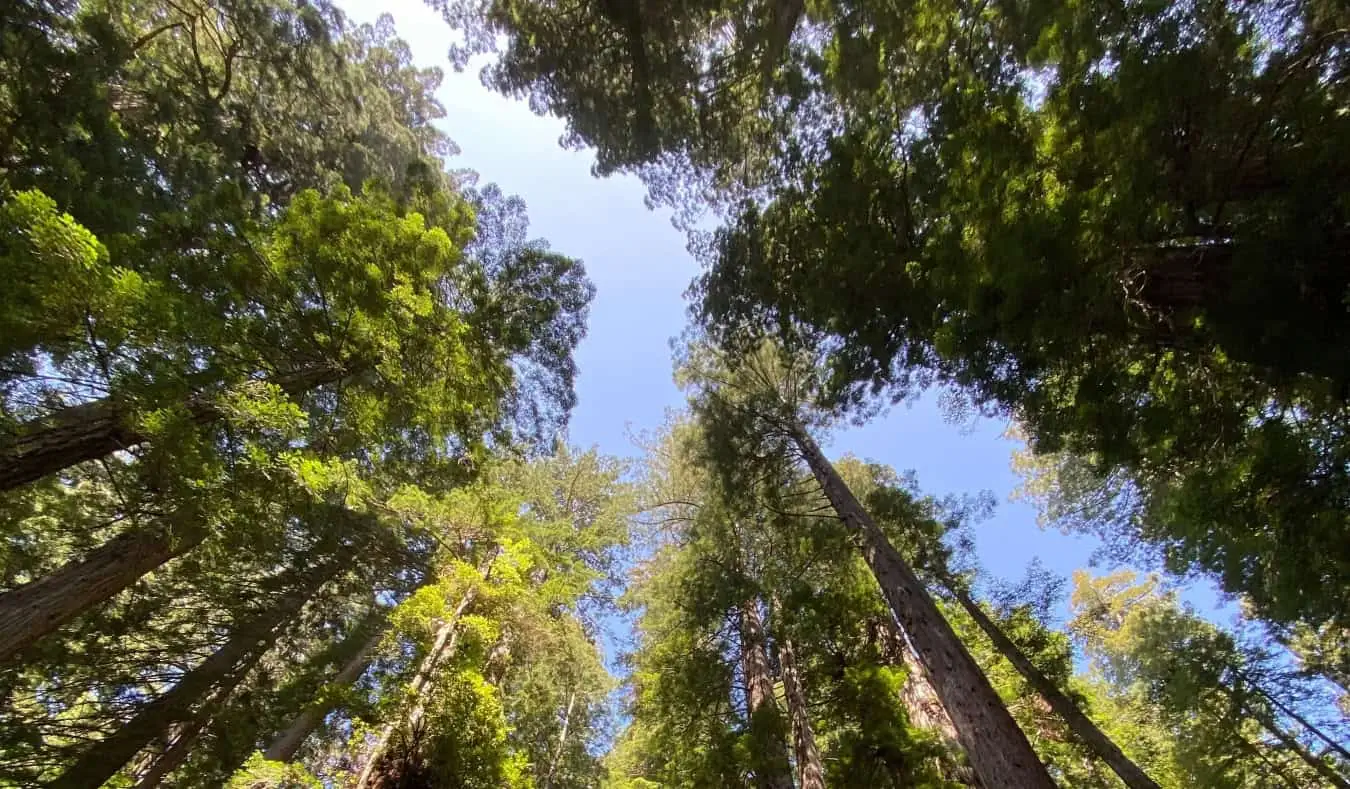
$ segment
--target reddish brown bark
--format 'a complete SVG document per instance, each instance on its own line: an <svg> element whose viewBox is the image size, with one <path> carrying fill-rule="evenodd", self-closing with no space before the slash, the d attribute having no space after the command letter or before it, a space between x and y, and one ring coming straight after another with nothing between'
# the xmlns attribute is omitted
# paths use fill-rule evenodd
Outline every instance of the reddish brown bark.
<svg viewBox="0 0 1350 789"><path fill-rule="evenodd" d="M805 690L798 671L794 646L790 638L780 636L777 641L780 666L793 734L794 752L796 759L798 789L825 789L823 766L810 721L809 707Z"/></svg>
<svg viewBox="0 0 1350 789"><path fill-rule="evenodd" d="M200 544L205 537L205 529L196 529L172 538L166 528L146 527L117 536L80 559L72 561L50 574L0 595L0 661L7 659L84 611L108 599L137 582L141 577Z"/></svg>
<svg viewBox="0 0 1350 789"><path fill-rule="evenodd" d="M1051 789L1055 786L1026 738L987 679L936 606L912 570L867 513L810 436L800 428L792 436L829 501L844 524L860 538L863 555L880 586L887 603L909 637L955 727L978 777L985 786Z"/></svg>
<svg viewBox="0 0 1350 789"><path fill-rule="evenodd" d="M758 739L764 747L763 764L756 774L757 785L763 789L794 789L786 743L778 737L776 732L765 731L756 724L776 716L774 693L774 684L768 659L762 622L756 601L747 600L740 608L740 633L741 660L746 686L748 712L752 727L761 728Z"/></svg>
<svg viewBox="0 0 1350 789"><path fill-rule="evenodd" d="M110 399L103 399L70 407L20 427L16 435L0 444L0 492L34 481L80 463L105 457L117 451L131 448L145 441L147 437L133 426L129 408ZM288 394L295 396L321 385L339 380L345 374L341 367L323 365L280 376L274 380ZM216 421L222 414L212 397L191 397L185 405L194 422L203 424Z"/></svg>
<svg viewBox="0 0 1350 789"><path fill-rule="evenodd" d="M1117 774L1127 787L1134 789L1160 789L1159 785L1121 751L1117 745L1052 681L1041 672L970 596L960 589L953 587L951 591L953 595L1000 652L1049 705L1052 710L1064 720L1072 734Z"/></svg>
<svg viewBox="0 0 1350 789"><path fill-rule="evenodd" d="M883 654L892 665L906 668L906 678L901 690L901 699L906 708L911 722L921 728L936 733L946 747L947 755L939 760L938 769L945 778L963 786L980 787L979 782L969 764L954 724L941 703L925 670L911 650L899 626L888 615L880 626L883 643Z"/></svg>

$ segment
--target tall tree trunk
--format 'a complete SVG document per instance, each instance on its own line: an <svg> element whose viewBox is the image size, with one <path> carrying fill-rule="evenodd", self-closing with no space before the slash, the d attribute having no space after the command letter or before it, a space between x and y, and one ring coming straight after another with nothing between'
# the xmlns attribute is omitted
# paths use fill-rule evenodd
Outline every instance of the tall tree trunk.
<svg viewBox="0 0 1350 789"><path fill-rule="evenodd" d="M497 640L485 661L484 676L488 683L495 686L500 686L510 665L510 647L508 639L508 633L504 632Z"/></svg>
<svg viewBox="0 0 1350 789"><path fill-rule="evenodd" d="M340 648L339 653L350 655L326 686L328 688L345 688L360 678L369 664L387 629L386 613L382 608L371 613L346 639L357 644L355 653L349 648ZM263 754L265 759L280 762L291 762L308 737L323 721L336 705L336 697L330 693L318 693L321 701L310 705L297 714L290 724L275 738Z"/></svg>
<svg viewBox="0 0 1350 789"><path fill-rule="evenodd" d="M139 751L164 734L176 723L191 722L196 705L211 693L232 689L275 642L287 623L339 568L335 561L312 573L295 573L298 586L279 601L236 630L224 645L199 665L185 674L172 688L144 706L114 733L90 746L63 774L48 785L52 789L84 789L100 786L119 772Z"/></svg>
<svg viewBox="0 0 1350 789"><path fill-rule="evenodd" d="M751 722L752 733L762 750L762 763L756 771L757 785L764 789L794 789L786 743L782 738L774 694L774 685L767 654L762 622L756 601L752 599L742 604L740 615L740 631L741 661L746 684L748 714Z"/></svg>
<svg viewBox="0 0 1350 789"><path fill-rule="evenodd" d="M796 759L798 789L824 789L825 785L820 754L814 738L806 695L797 666L794 646L790 638L780 635L776 640L781 671L793 735L794 751Z"/></svg>
<svg viewBox="0 0 1350 789"><path fill-rule="evenodd" d="M0 443L0 491L7 490L57 472L82 462L98 459L142 443L147 438L131 424L129 409L114 400L107 398L69 407L20 427L15 436ZM320 365L276 377L273 381L289 395L295 396L321 385L339 380L345 375L343 368L335 365ZM203 424L215 421L223 415L212 397L198 396L187 399L186 408L193 421Z"/></svg>
<svg viewBox="0 0 1350 789"><path fill-rule="evenodd" d="M206 535L206 529L192 528L171 536L168 527L156 526L135 529L111 539L82 558L70 562L45 577L30 582L0 595L0 663L86 610L107 600L135 583L146 574L201 544Z"/></svg>
<svg viewBox="0 0 1350 789"><path fill-rule="evenodd" d="M1159 785L1121 751L1119 747L1052 681L1041 672L1003 631L965 591L953 583L947 583L950 592L993 643L995 647L1063 720L1074 735L1117 774L1127 787L1134 789L1160 789Z"/></svg>
<svg viewBox="0 0 1350 789"><path fill-rule="evenodd" d="M902 631L891 616L887 615L881 622L884 656L891 664L905 667L906 677L901 690L901 699L909 715L911 722L921 728L935 733L946 747L947 755L939 758L938 771L947 779L963 786L980 787L979 781L969 763L955 726L938 697L927 672L912 651Z"/></svg>
<svg viewBox="0 0 1350 789"><path fill-rule="evenodd" d="M564 713L557 747L550 762L548 770L542 785L541 789L551 789L554 777L564 754L568 732L576 698L576 690L574 689L568 694L568 700Z"/></svg>
<svg viewBox="0 0 1350 789"><path fill-rule="evenodd" d="M890 608L910 638L945 709L951 717L974 769L984 786L1026 789L1053 789L1054 784L1026 738L986 678L915 575L830 464L812 438L799 426L792 436L826 496L845 525L860 538L863 555L878 582Z"/></svg>
<svg viewBox="0 0 1350 789"><path fill-rule="evenodd" d="M1238 672L1238 676L1250 687L1266 699L1279 711L1295 721L1305 729L1327 745L1330 749L1338 754L1346 763L1350 765L1350 752L1336 741L1298 712L1281 701L1273 694L1254 682L1242 672Z"/></svg>
<svg viewBox="0 0 1350 789"><path fill-rule="evenodd" d="M168 775L184 763L191 752L207 722L206 715L201 715L180 728L164 752L154 759L147 771L136 779L133 789L157 789Z"/></svg>
<svg viewBox="0 0 1350 789"><path fill-rule="evenodd" d="M416 699L413 706L403 719L411 726L415 726L421 719L424 709L424 695L431 684L435 670L448 658L455 653L460 630L458 624L461 618L477 596L478 588L474 586L469 588L461 599L450 618L441 624L431 647L414 676L410 686L412 698ZM376 741L370 750L354 785L354 789L365 789L370 785L377 765L395 730L402 721L396 719L385 725L381 730Z"/></svg>
<svg viewBox="0 0 1350 789"><path fill-rule="evenodd" d="M147 769L137 776L133 789L156 789L168 775L183 764L191 753L202 732L238 683L236 678L234 682L228 682L206 703L196 713L191 720L178 727L164 751L152 760ZM253 662L248 662L236 674L241 679Z"/></svg>
<svg viewBox="0 0 1350 789"><path fill-rule="evenodd" d="M1261 710L1246 702L1240 702L1242 707L1285 747L1335 787L1339 789L1350 789L1350 781L1325 761L1313 754L1294 737L1286 731L1268 711Z"/></svg>

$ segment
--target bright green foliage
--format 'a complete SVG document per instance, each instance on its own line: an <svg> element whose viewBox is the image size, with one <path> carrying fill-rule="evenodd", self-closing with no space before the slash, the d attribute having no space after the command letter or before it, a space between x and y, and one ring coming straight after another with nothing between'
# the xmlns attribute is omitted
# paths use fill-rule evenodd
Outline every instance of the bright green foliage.
<svg viewBox="0 0 1350 789"><path fill-rule="evenodd" d="M0 274L0 444L7 472L24 471L30 446L70 445L69 452L12 477L0 497L0 602L59 577L45 603L71 606L4 666L0 679L0 784L31 785L56 779L101 742L127 742L140 753L125 764L92 764L68 781L218 786L248 779L298 787L351 772L324 720L373 733L411 711L405 690L468 588L480 598L456 621L456 659L438 661L424 686L421 722L435 737L405 754L443 770L473 764L480 785L593 785L611 681L594 646L595 622L612 594L616 547L626 539L629 498L616 461L568 451L527 463L566 423L591 288L581 264L530 238L523 202L442 169L453 146L435 126L440 71L416 69L387 16L374 26L352 26L327 3L257 0L163 3L13 2L0 10ZM305 770L248 760L301 720ZM94 556L115 576L102 586L65 570ZM456 713L478 722L463 742L453 742ZM365 652L371 627L388 629L380 646ZM351 663L357 681L333 681Z"/></svg>
<svg viewBox="0 0 1350 789"><path fill-rule="evenodd" d="M396 772L386 773L385 779L396 785L434 785L448 778L467 789L513 788L533 786L524 777L524 753L505 756L507 740L506 724L497 691L475 671L462 671L441 678L424 700L432 712L424 721L428 734L412 733L414 740L405 745L417 754L406 757Z"/></svg>
<svg viewBox="0 0 1350 789"><path fill-rule="evenodd" d="M0 210L0 236L10 240L0 265L11 278L0 305L0 334L5 338L0 357L7 360L35 346L59 359L71 348L79 348L91 316L98 316L100 324L126 325L140 298L141 280L136 273L108 267L108 252L98 240L69 215L61 213L54 202L39 191L31 190L8 196Z"/></svg>
<svg viewBox="0 0 1350 789"><path fill-rule="evenodd" d="M420 787L459 781L468 786L592 787L602 772L596 744L607 729L607 697L614 683L601 661L589 617L607 606L605 576L626 536L633 493L621 479L623 465L594 453L574 453L560 446L556 454L527 463L501 463L484 470L481 482L442 493L407 487L388 504L415 533L434 539L436 550L428 577L391 614L392 629L361 686L364 697L343 705L327 737L319 738L310 752L321 776L336 780L354 763L358 769L372 757L372 737L388 725L390 734L373 772L380 780ZM324 756L327 747L348 753L347 765ZM372 735L344 736L345 722ZM446 646L438 656L431 651L440 638Z"/></svg>
<svg viewBox="0 0 1350 789"><path fill-rule="evenodd" d="M295 765L277 762L267 761L258 754L249 759L236 776L232 777L226 785L227 789L255 789L260 786L269 789L318 789L323 785L302 768Z"/></svg>
<svg viewBox="0 0 1350 789"><path fill-rule="evenodd" d="M1279 701L1298 709L1336 738L1338 722L1329 724L1314 712L1325 702L1266 652L1240 644L1232 636L1180 606L1174 594L1162 591L1156 578L1141 578L1127 571L1094 578L1081 571L1075 576L1074 615L1070 629L1093 663L1088 687L1098 692L1107 725L1155 769L1155 774L1172 786L1254 787L1271 785L1273 772L1288 786L1331 785L1296 753L1295 747L1319 755L1326 745L1275 706ZM1331 754L1320 757L1330 771L1345 774L1347 763Z"/></svg>

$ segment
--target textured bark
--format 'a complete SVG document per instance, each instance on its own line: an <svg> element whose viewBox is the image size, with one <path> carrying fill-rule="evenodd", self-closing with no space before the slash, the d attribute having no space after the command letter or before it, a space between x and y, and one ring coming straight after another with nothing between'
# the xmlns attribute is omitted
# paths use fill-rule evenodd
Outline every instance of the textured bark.
<svg viewBox="0 0 1350 789"><path fill-rule="evenodd" d="M109 398L66 408L20 427L15 436L0 444L0 492L34 481L80 463L105 457L117 451L132 448L147 438L131 424L130 409ZM340 367L324 365L277 377L274 381L288 394L295 396L323 384L337 381L345 374ZM203 425L219 419L221 414L213 398L202 396L188 399L186 407L192 420Z"/></svg>
<svg viewBox="0 0 1350 789"><path fill-rule="evenodd" d="M183 764L191 752L207 722L205 717L200 717L180 728L166 750L152 762L148 770L136 779L133 789L157 789L168 775Z"/></svg>
<svg viewBox="0 0 1350 789"><path fill-rule="evenodd" d="M741 661L746 684L748 714L752 722L777 715L773 680L767 654L762 622L756 601L748 600L742 605L740 615L740 631ZM765 770L757 771L757 785L763 789L794 789L786 744L775 735L765 737L767 749Z"/></svg>
<svg viewBox="0 0 1350 789"><path fill-rule="evenodd" d="M449 619L440 625L431 648L419 666L410 686L412 696L416 701L404 719L411 726L416 726L424 713L424 695L430 686L436 669L456 651L459 634L458 622L477 596L477 587L471 587L462 598ZM369 753L354 785L354 789L365 789L372 784L375 769L400 721L394 720L384 726Z"/></svg>
<svg viewBox="0 0 1350 789"><path fill-rule="evenodd" d="M484 676L488 683L496 686L500 686L510 665L510 647L508 633L502 633L485 660Z"/></svg>
<svg viewBox="0 0 1350 789"><path fill-rule="evenodd" d="M327 684L336 688L345 688L358 680L365 671L384 635L387 627L384 610L376 610L347 638L361 642ZM297 714L290 724L275 738L264 753L264 758L272 761L291 762L304 742L334 708L335 701L329 694L324 701L310 705ZM345 653L351 650L341 649Z"/></svg>
<svg viewBox="0 0 1350 789"><path fill-rule="evenodd" d="M137 582L141 577L200 544L205 537L205 529L196 529L173 538L165 528L141 528L112 539L80 559L72 561L48 575L0 595L0 661L4 661L84 611L108 599Z"/></svg>
<svg viewBox="0 0 1350 789"><path fill-rule="evenodd" d="M825 789L824 774L819 751L814 738L805 689L802 684L796 661L795 651L792 641L786 637L779 637L777 641L779 660L792 729L797 771L797 785L799 789Z"/></svg>
<svg viewBox="0 0 1350 789"><path fill-rule="evenodd" d="M1234 249L1226 244L1151 247L1139 251L1139 274L1143 276L1137 295L1145 305L1162 314L1174 314L1202 308L1224 285L1221 281L1224 270L1230 267Z"/></svg>
<svg viewBox="0 0 1350 789"><path fill-rule="evenodd" d="M22 426L15 437L0 447L0 490L10 489L85 461L96 459L133 446L142 440L142 435L126 426L125 411L109 400L100 400L63 409L48 417Z"/></svg>
<svg viewBox="0 0 1350 789"><path fill-rule="evenodd" d="M48 786L52 789L86 789L99 786L113 777L140 751L158 738L165 736L175 724L191 722L202 701L214 693L228 693L275 642L284 626L338 569L337 563L331 563L318 572L294 575L297 587L275 604L236 630L225 644L199 665L185 674L172 688L144 706L115 732L86 749L78 760Z"/></svg>
<svg viewBox="0 0 1350 789"><path fill-rule="evenodd" d="M178 727L165 750L153 759L146 770L137 776L133 789L156 789L168 775L184 763L208 723L237 683L228 683L216 695L195 714L192 720ZM240 670L237 676L242 677L245 672Z"/></svg>
<svg viewBox="0 0 1350 789"><path fill-rule="evenodd" d="M1159 785L1154 781L1135 763L1052 681L1037 668L1002 630L966 592L953 586L949 590L998 650L1049 705L1052 710L1064 720L1072 734L1117 774L1127 787L1134 789L1160 789Z"/></svg>
<svg viewBox="0 0 1350 789"><path fill-rule="evenodd" d="M891 609L909 637L945 709L951 717L974 769L984 786L1050 789L1055 786L1026 738L986 678L915 575L851 492L811 437L801 428L793 437L829 501L845 525L860 538L864 558L874 574Z"/></svg>
<svg viewBox="0 0 1350 789"><path fill-rule="evenodd" d="M906 677L901 690L901 699L912 723L921 728L936 733L946 747L949 756L939 759L938 768L943 777L962 786L980 787L979 781L969 764L954 724L939 700L926 671L912 651L899 627L889 615L881 623L884 656L891 664L905 667Z"/></svg>

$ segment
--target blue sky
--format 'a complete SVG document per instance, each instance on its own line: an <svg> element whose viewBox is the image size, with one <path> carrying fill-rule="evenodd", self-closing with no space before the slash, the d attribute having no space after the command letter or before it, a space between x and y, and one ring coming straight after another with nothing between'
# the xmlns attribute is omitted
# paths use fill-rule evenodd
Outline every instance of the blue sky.
<svg viewBox="0 0 1350 789"><path fill-rule="evenodd" d="M669 214L646 209L643 187L635 177L596 178L591 175L592 153L563 150L557 143L565 128L559 119L534 115L523 102L506 98L481 86L476 65L460 74L449 69L446 55L452 34L436 13L417 0L349 0L341 4L356 22L374 22L380 13L392 13L419 66L444 66L447 77L438 95L448 114L440 123L463 151L450 166L472 168L507 192L521 195L528 205L532 234L548 239L555 250L583 259L597 290L587 338L577 354L579 403L571 423L571 442L619 455L635 455L631 434L660 426L667 409L682 405L682 397L673 383L669 341L685 327L684 291L699 267L685 250L685 236L670 225ZM1001 503L994 517L979 526L976 535L978 557L985 570L1002 580L1018 580L1031 560L1039 557L1047 568L1064 575L1086 565L1096 541L1039 530L1032 506L1007 500L1019 481L1010 468L1010 456L1019 446L1001 437L1006 424L986 420L973 425L949 425L931 396L912 406L900 406L864 427L838 431L825 448L832 456L849 453L915 472L925 492L937 495L991 490ZM1202 590L1186 596L1206 608L1214 604L1214 594Z"/></svg>

